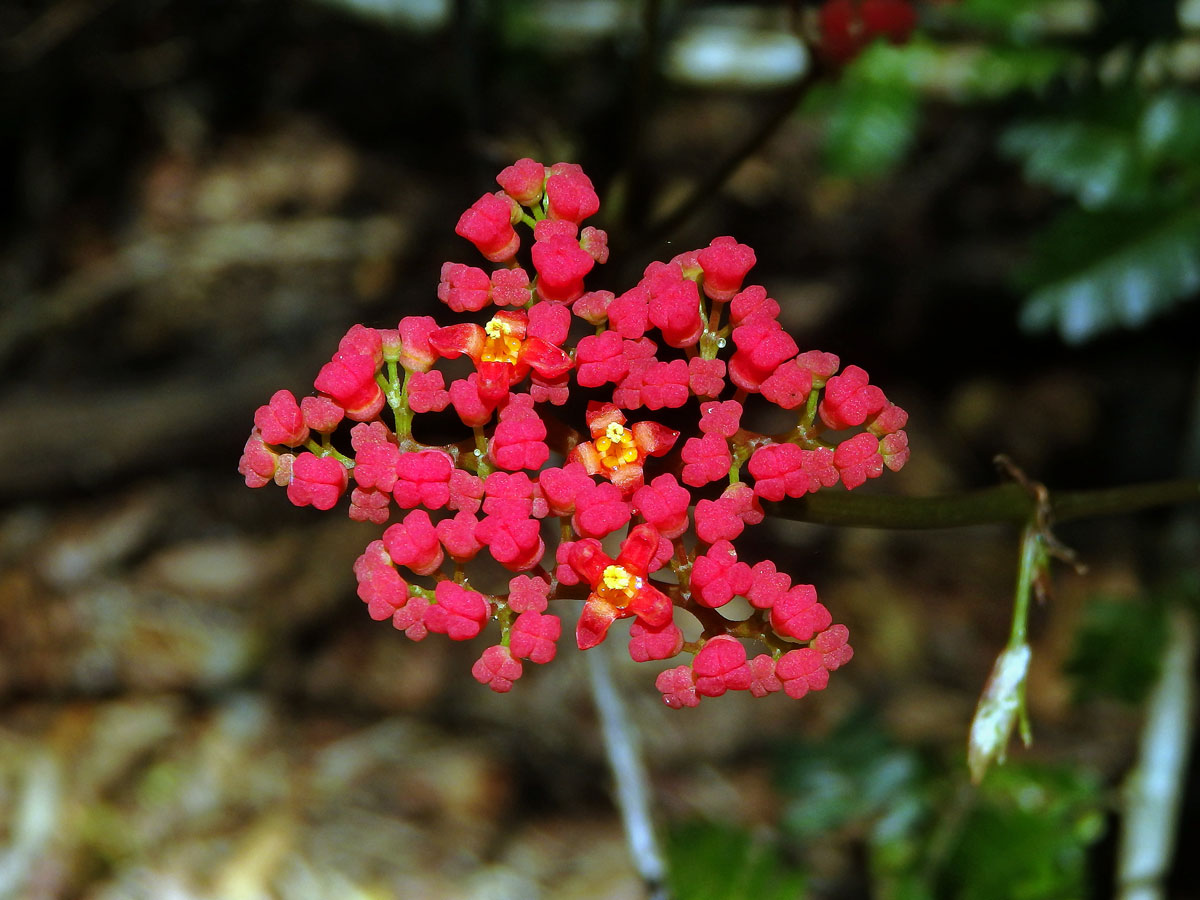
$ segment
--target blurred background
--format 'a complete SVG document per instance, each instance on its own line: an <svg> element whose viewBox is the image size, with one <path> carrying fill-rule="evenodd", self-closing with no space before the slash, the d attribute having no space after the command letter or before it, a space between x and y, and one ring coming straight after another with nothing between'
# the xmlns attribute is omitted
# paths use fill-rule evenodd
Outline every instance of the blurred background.
<svg viewBox="0 0 1200 900"><path fill-rule="evenodd" d="M49 0L0 6L0 640L0 898L465 898L641 898L645 892L628 858L582 665L570 648L500 697L474 683L468 669L481 648L433 638L418 644L364 614L350 566L378 528L290 506L281 490L247 491L235 468L256 407L281 387L302 395L351 323L391 328L403 314L434 314L441 262L477 260L453 229L459 215L517 157L580 162L596 183L614 256L588 284L622 292L648 264L730 233L758 251L751 280L766 286L799 344L863 366L910 415L911 464L863 490L920 496L994 485L998 452L1053 489L1101 488L1200 472L1200 4L1194 0L982 0L917 4L918 30L904 47L877 42L844 68L822 59L817 4L603 0ZM802 700L726 696L685 712L663 708L651 666L618 661L615 676L642 734L678 898L1112 897L1122 798L1174 608L1196 608L1196 506L1063 525L1058 534L1090 567L1084 576L1060 569L1051 598L1033 611L1029 699L1036 740L974 790L965 778L965 733L985 678L1008 633L1018 536L1004 526L908 533L826 528L769 518L750 556L784 561L850 628L856 656L825 691ZM1196 856L1184 852L1168 873L1166 896L1200 897ZM1186 784L1176 785L1185 836L1200 827L1195 752Z"/></svg>

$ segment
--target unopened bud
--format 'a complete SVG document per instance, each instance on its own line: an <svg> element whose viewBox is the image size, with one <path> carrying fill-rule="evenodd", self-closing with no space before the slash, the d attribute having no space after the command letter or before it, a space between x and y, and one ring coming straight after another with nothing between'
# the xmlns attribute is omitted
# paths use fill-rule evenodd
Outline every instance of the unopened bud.
<svg viewBox="0 0 1200 900"><path fill-rule="evenodd" d="M1003 762L1008 742L1024 703L1024 687L1031 656L1029 645L1023 643L1014 647L1008 647L997 658L977 707L969 732L968 765L972 781L978 785L992 761Z"/></svg>

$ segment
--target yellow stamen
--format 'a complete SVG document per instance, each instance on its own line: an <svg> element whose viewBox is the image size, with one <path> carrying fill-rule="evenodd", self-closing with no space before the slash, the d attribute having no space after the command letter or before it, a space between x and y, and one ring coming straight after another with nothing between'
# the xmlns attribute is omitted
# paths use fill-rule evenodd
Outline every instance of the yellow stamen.
<svg viewBox="0 0 1200 900"><path fill-rule="evenodd" d="M481 360L487 362L502 362L514 364L518 361L523 344L522 340L513 333L514 329L510 324L497 317L489 321L483 328L487 336L481 355Z"/></svg>
<svg viewBox="0 0 1200 900"><path fill-rule="evenodd" d="M614 564L607 567L604 571L602 576L606 590L622 590L627 589L633 578L628 571L622 567Z"/></svg>
<svg viewBox="0 0 1200 900"><path fill-rule="evenodd" d="M627 464L635 463L639 460L640 454L633 437L632 431L615 422L609 424L606 428L605 435L595 440L594 444L601 458L602 465L609 469L615 470Z"/></svg>
<svg viewBox="0 0 1200 900"><path fill-rule="evenodd" d="M622 609L628 606L643 586L642 578L630 572L620 565L612 564L605 569L595 590L600 597L613 606Z"/></svg>

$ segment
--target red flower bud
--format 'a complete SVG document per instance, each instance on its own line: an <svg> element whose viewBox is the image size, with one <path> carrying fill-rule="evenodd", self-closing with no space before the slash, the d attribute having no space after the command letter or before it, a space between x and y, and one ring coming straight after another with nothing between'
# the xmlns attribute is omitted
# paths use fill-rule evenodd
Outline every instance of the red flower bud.
<svg viewBox="0 0 1200 900"><path fill-rule="evenodd" d="M543 164L530 158L523 158L503 169L497 177L497 182L508 195L522 205L532 206L541 200L546 176L546 170Z"/></svg>
<svg viewBox="0 0 1200 900"><path fill-rule="evenodd" d="M301 409L291 391L281 390L272 395L268 405L260 406L254 415L254 422L266 443L279 444L294 447L304 444L309 435L309 428L305 423Z"/></svg>
<svg viewBox="0 0 1200 900"><path fill-rule="evenodd" d="M750 688L753 677L747 658L746 650L738 640L728 635L719 635L708 640L696 656L692 665L696 691L700 695L713 697L723 695L728 689L743 690Z"/></svg>
<svg viewBox="0 0 1200 900"><path fill-rule="evenodd" d="M446 635L453 640L468 640L478 635L490 617L491 609L483 595L449 580L438 582L435 593L436 602L425 611L424 622L430 631Z"/></svg>
<svg viewBox="0 0 1200 900"><path fill-rule="evenodd" d="M506 693L512 689L513 683L524 673L520 660L514 658L508 647L495 645L487 648L471 669L472 676L478 681L498 693Z"/></svg>
<svg viewBox="0 0 1200 900"><path fill-rule="evenodd" d="M311 505L320 510L327 510L335 505L348 484L347 470L343 464L333 457L319 457L307 452L297 456L293 465L292 476L287 488L287 496L294 505L301 507Z"/></svg>
<svg viewBox="0 0 1200 900"><path fill-rule="evenodd" d="M455 229L456 233L473 243L482 255L491 262L504 262L515 256L521 241L512 226L521 217L520 208L514 201L502 194L484 194L461 216Z"/></svg>
<svg viewBox="0 0 1200 900"><path fill-rule="evenodd" d="M726 301L731 299L740 289L745 276L756 261L755 252L749 247L739 243L731 236L715 237L708 247L697 254L697 260L704 273L703 288L706 295L714 300Z"/></svg>

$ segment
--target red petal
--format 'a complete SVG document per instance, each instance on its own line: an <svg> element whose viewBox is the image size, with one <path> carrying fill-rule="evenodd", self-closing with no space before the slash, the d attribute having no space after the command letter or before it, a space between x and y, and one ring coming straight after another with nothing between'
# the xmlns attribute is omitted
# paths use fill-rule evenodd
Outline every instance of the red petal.
<svg viewBox="0 0 1200 900"><path fill-rule="evenodd" d="M573 363L569 355L562 349L538 337L529 337L524 342L520 355L520 361L537 371L543 378L554 379L566 374L572 367Z"/></svg>
<svg viewBox="0 0 1200 900"><path fill-rule="evenodd" d="M500 361L477 362L478 382L479 395L484 401L493 405L497 404L507 395L512 381L513 371L510 364Z"/></svg>
<svg viewBox="0 0 1200 900"><path fill-rule="evenodd" d="M616 563L633 574L644 577L658 549L659 535L653 525L643 524L632 529L622 544Z"/></svg>
<svg viewBox="0 0 1200 900"><path fill-rule="evenodd" d="M636 446L644 454L650 456L662 456L669 452L674 445L679 436L680 432L668 428L652 421L636 422L631 428Z"/></svg>
<svg viewBox="0 0 1200 900"><path fill-rule="evenodd" d="M582 650L590 649L603 641L612 622L617 618L618 610L593 594L584 605L576 630L577 646Z"/></svg>
<svg viewBox="0 0 1200 900"><path fill-rule="evenodd" d="M592 442L587 442L575 446L568 456L568 462L577 462L581 464L589 475L594 475L601 471L602 467L600 456Z"/></svg>
<svg viewBox="0 0 1200 900"><path fill-rule="evenodd" d="M478 361L482 353L485 337L484 328L475 324L465 323L436 329L429 334L429 342L444 358L454 359L465 353L474 361Z"/></svg>
<svg viewBox="0 0 1200 900"><path fill-rule="evenodd" d="M613 561L602 550L597 543L585 540L572 544L568 560L571 567L594 587L600 580L604 571Z"/></svg>
<svg viewBox="0 0 1200 900"><path fill-rule="evenodd" d="M612 483L622 490L623 495L627 497L644 485L644 471L642 465L635 463L627 463L619 466L607 474Z"/></svg>
<svg viewBox="0 0 1200 900"><path fill-rule="evenodd" d="M671 622L673 615L673 607L669 597L647 583L635 596L626 610L626 614L634 613L645 624L659 629Z"/></svg>
<svg viewBox="0 0 1200 900"><path fill-rule="evenodd" d="M594 401L590 401L585 414L585 420L594 439L604 436L609 423L625 424L626 418L620 409L613 403Z"/></svg>
<svg viewBox="0 0 1200 900"><path fill-rule="evenodd" d="M516 337L522 340L526 338L528 323L527 313L523 309L507 310L499 310L492 318L504 324L508 331Z"/></svg>

